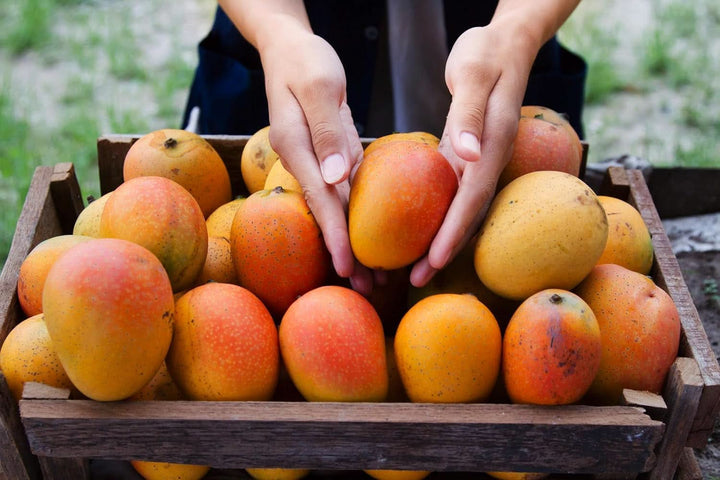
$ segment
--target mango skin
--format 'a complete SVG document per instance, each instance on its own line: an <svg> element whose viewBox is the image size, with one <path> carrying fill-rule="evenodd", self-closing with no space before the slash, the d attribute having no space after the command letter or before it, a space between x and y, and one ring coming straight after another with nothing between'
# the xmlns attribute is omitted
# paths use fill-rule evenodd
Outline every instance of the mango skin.
<svg viewBox="0 0 720 480"><path fill-rule="evenodd" d="M537 171L523 175L509 184L496 195L481 226L474 256L475 269L480 279L490 290L503 297L515 300L523 300L535 293L548 288L573 289L591 271L604 250L608 236L608 222L605 212L596 195L582 180L570 174L556 171Z"/></svg>
<svg viewBox="0 0 720 480"><path fill-rule="evenodd" d="M331 259L318 225L302 193L276 187L271 190L259 190L249 196L236 211L231 228L230 249L239 284L251 291L265 304L278 322L286 310L297 297L325 283L331 271Z"/></svg>
<svg viewBox="0 0 720 480"><path fill-rule="evenodd" d="M595 311L602 338L602 352L599 370L587 394L587 398L591 403L616 404L620 399L623 387L660 393L670 368L678 354L681 331L679 312L671 297L648 277L616 264L604 264L596 266L574 291Z"/></svg>
<svg viewBox="0 0 720 480"><path fill-rule="evenodd" d="M599 370L601 353L601 333L596 317L586 302L572 292L559 289L547 289L532 295L519 306L509 323L503 339L503 374L505 387L512 402L541 405L562 405L575 403L585 395Z"/></svg>
<svg viewBox="0 0 720 480"><path fill-rule="evenodd" d="M403 141L399 140L382 145L364 157L351 183L348 211L348 232L352 250L358 262L372 269L392 270L410 265L425 254L442 223L457 190L458 183L456 174L446 159L432 146L416 141Z"/></svg>
<svg viewBox="0 0 720 480"><path fill-rule="evenodd" d="M176 480L199 480L206 476L210 470L210 466L161 462L156 462L132 460L130 462L133 468L146 480L165 480L169 479Z"/></svg>
<svg viewBox="0 0 720 480"><path fill-rule="evenodd" d="M151 380L161 366L170 345L173 327L174 301L169 279L162 265L150 251L134 243L118 239L93 239L75 246L58 259L49 272L43 294L43 305L46 325L58 356L68 376L80 392L92 399L102 401L120 400L132 396Z"/></svg>
<svg viewBox="0 0 720 480"><path fill-rule="evenodd" d="M159 176L167 178L181 185L196 199L206 218L221 205L232 200L231 182L228 171L220 156L211 144L200 135L186 130L172 129L161 129L145 134L133 143L126 155L123 166L123 177L125 181L141 176Z"/></svg>
<svg viewBox="0 0 720 480"><path fill-rule="evenodd" d="M254 400L270 400L275 392L279 374L279 350L276 326L268 310L257 297L248 290L236 285L211 282L188 291L177 300L175 333L166 361L171 376L182 392L191 400L227 401Z"/></svg>
<svg viewBox="0 0 720 480"><path fill-rule="evenodd" d="M500 370L502 341L500 328L495 318L488 308L474 296L469 294L437 294L422 299L411 308L402 319L395 334L394 345L397 367L407 394L412 402L445 403L463 403L488 400L497 381Z"/></svg>
<svg viewBox="0 0 720 480"><path fill-rule="evenodd" d="M178 292L192 286L203 267L206 258L208 245L208 236L205 218L199 205L193 196L179 184L164 177L154 176L143 176L127 180L116 189L107 201L103 210L100 223L100 235L104 238L118 238L131 241L145 247L156 255L167 271L174 291Z"/></svg>
<svg viewBox="0 0 720 480"><path fill-rule="evenodd" d="M384 401L388 393L389 383L386 356L385 338L381 320L368 300L355 291L345 287L329 285L316 288L301 296L289 307L282 319L279 329L280 348L283 360L291 379L304 398L309 401Z"/></svg>
<svg viewBox="0 0 720 480"><path fill-rule="evenodd" d="M18 300L22 310L29 317L42 313L42 297L45 281L50 269L58 258L66 251L79 243L87 241L93 238L88 236L71 234L54 236L42 241L31 250L21 264L18 276L17 287Z"/></svg>
<svg viewBox="0 0 720 480"><path fill-rule="evenodd" d="M20 322L11 330L0 348L0 369L15 400L20 401L25 382L37 382L59 388L72 389L73 385L64 370L48 333L43 314L37 314Z"/></svg>
<svg viewBox="0 0 720 480"><path fill-rule="evenodd" d="M614 263L645 275L649 274L653 264L654 248L649 230L638 210L626 201L613 197L600 195L598 198L605 209L609 225L608 241L602 255L598 260L597 264Z"/></svg>

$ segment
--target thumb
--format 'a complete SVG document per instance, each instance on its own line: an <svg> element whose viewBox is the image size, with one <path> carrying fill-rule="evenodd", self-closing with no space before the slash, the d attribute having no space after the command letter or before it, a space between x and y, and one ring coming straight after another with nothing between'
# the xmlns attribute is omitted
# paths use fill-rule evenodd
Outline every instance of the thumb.
<svg viewBox="0 0 720 480"><path fill-rule="evenodd" d="M457 156L466 161L471 162L479 161L481 154L481 141L487 104L487 95L477 91L469 92L464 88L457 86L454 90L445 128L445 134L449 139L453 150Z"/></svg>
<svg viewBox="0 0 720 480"><path fill-rule="evenodd" d="M343 182L349 177L354 155L350 147L344 123L338 107L331 102L317 102L310 108L305 110L306 117L315 155L318 160L323 180L328 184L337 184Z"/></svg>

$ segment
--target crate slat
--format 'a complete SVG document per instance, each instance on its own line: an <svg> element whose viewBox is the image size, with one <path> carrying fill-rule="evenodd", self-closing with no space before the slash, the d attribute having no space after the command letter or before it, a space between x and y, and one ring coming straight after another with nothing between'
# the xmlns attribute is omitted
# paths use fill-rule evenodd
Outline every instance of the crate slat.
<svg viewBox="0 0 720 480"><path fill-rule="evenodd" d="M687 445L696 448L703 448L714 428L716 419L720 410L720 366L709 341L696 307L687 287L677 259L673 253L671 244L665 232L646 183L639 170L625 170L629 187L629 200L640 211L651 234L656 257L653 278L658 285L669 293L679 311L683 336L680 354L693 358L698 364L704 385L694 423L690 432Z"/></svg>
<svg viewBox="0 0 720 480"><path fill-rule="evenodd" d="M438 471L482 471L532 468L537 471L557 471L557 458L563 458L563 467L574 473L625 472L649 471L655 463L654 451L663 434L665 424L652 419L639 408L618 406L602 407L580 406L544 407L496 404L335 403L329 402L121 402L105 403L86 400L53 400L21 400L21 413L32 448L36 454L67 458L82 456L107 459L139 459L213 465L224 468L237 468L270 466L336 470L365 468L424 469Z"/></svg>

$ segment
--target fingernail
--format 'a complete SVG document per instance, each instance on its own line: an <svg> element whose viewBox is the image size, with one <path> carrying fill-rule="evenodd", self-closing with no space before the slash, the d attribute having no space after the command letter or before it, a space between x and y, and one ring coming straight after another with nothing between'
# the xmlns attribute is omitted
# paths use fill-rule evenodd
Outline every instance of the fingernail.
<svg viewBox="0 0 720 480"><path fill-rule="evenodd" d="M345 161L342 155L338 153L328 155L321 163L321 169L322 175L326 183L333 184L341 180L345 172Z"/></svg>
<svg viewBox="0 0 720 480"><path fill-rule="evenodd" d="M462 146L471 151L475 153L479 156L480 154L480 144L477 136L472 133L466 131L462 131L460 135L460 142Z"/></svg>

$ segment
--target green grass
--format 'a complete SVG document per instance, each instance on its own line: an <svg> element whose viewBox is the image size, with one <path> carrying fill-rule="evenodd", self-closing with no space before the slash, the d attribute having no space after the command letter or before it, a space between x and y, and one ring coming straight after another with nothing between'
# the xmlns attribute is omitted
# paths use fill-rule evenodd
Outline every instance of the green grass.
<svg viewBox="0 0 720 480"><path fill-rule="evenodd" d="M599 104L612 94L623 90L627 87L628 79L624 78L613 60L614 52L619 48L618 33L614 28L608 29L601 26L600 19L603 11L595 10L583 16L572 16L561 29L558 35L559 39L571 49L581 55L588 64L588 74L586 86L586 103L591 104Z"/></svg>
<svg viewBox="0 0 720 480"><path fill-rule="evenodd" d="M194 53L196 42L188 46L187 31L167 27L178 27L172 22L163 22L165 4L158 3L140 15L124 2L96 2L88 0L30 0L23 2L0 1L0 7L4 13L0 18L0 60L11 65L18 64L37 72L37 83L34 73L16 76L12 68L2 70L0 85L0 198L3 207L0 211L0 267L4 264L35 166L67 162L73 162L85 198L89 195L99 196L96 144L98 136L108 133L144 133L154 129L179 126L196 59L187 57L188 48ZM156 62L147 60L144 51L153 42L146 37L158 31L173 38L167 60ZM52 103L47 105L47 96L52 96ZM137 25L148 20L152 25Z"/></svg>

